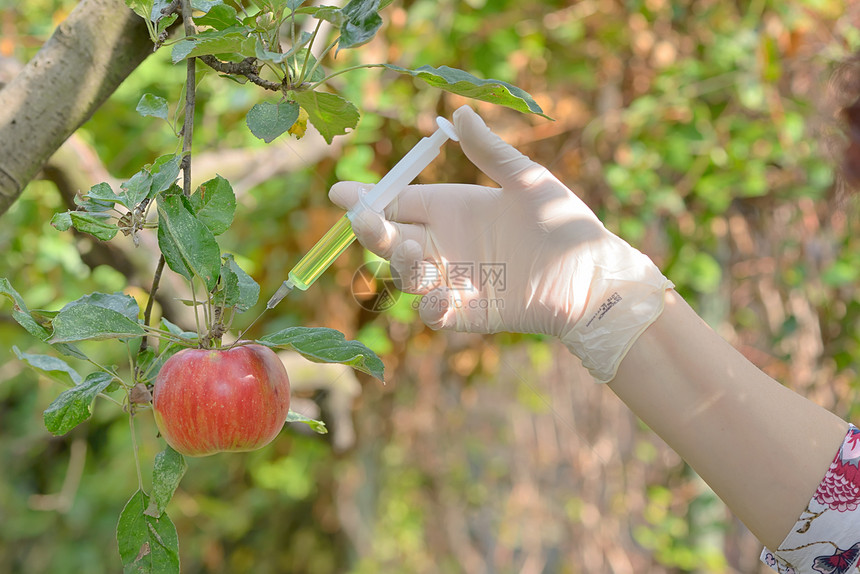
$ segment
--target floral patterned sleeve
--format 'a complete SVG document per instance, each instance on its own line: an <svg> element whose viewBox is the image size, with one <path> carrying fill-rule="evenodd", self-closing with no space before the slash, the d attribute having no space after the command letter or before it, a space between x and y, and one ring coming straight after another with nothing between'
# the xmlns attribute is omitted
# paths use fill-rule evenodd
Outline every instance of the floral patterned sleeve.
<svg viewBox="0 0 860 574"><path fill-rule="evenodd" d="M857 563L860 558L860 429L851 426L838 453L831 464L812 499L792 530L775 552L765 548L761 556L763 562L779 573L796 574L841 574L860 570Z"/></svg>

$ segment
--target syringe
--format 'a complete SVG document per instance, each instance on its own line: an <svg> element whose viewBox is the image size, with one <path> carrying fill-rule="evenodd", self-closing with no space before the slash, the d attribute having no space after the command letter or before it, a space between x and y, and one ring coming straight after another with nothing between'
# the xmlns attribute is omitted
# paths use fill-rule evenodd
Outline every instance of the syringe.
<svg viewBox="0 0 860 574"><path fill-rule="evenodd" d="M272 309L294 288L306 290L337 258L356 239L351 224L357 215L367 208L381 213L439 153L443 143L449 139L459 141L453 123L442 117L436 117L438 128L433 134L420 140L358 203L336 222L334 226L324 235L292 269L285 280L268 302L265 308Z"/></svg>

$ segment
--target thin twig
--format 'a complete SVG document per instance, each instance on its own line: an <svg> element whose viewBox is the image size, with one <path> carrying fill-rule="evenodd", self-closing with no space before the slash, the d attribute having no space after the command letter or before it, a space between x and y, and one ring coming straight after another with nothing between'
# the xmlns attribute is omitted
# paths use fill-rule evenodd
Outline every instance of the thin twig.
<svg viewBox="0 0 860 574"><path fill-rule="evenodd" d="M281 91L283 84L261 78L259 75L260 68L255 64L256 58L252 57L247 58L239 62L224 62L211 55L203 55L199 57L202 62L214 70L223 74L234 75L240 75L245 77L254 84L271 91Z"/></svg>
<svg viewBox="0 0 860 574"><path fill-rule="evenodd" d="M159 286L165 263L165 259L162 253L159 258L153 279L144 313L143 323L145 327L149 326L155 299L155 294ZM148 337L144 337L139 350L140 353L146 350L148 346Z"/></svg>
<svg viewBox="0 0 860 574"><path fill-rule="evenodd" d="M183 189L186 196L191 196L191 148L193 133L193 125L196 94L196 58L190 57L187 61L185 99L185 114L182 132L183 136L182 160L183 178ZM190 0L180 0L181 12L186 37L194 36L197 31L192 19L192 12Z"/></svg>
<svg viewBox="0 0 860 574"><path fill-rule="evenodd" d="M190 346L191 342L189 339L158 328L147 326L143 326L148 333L152 334L157 338L172 343L177 343Z"/></svg>
<svg viewBox="0 0 860 574"><path fill-rule="evenodd" d="M169 5L161 10L162 17L166 17L170 15L179 11L180 9L180 4L181 4L180 0L173 0Z"/></svg>

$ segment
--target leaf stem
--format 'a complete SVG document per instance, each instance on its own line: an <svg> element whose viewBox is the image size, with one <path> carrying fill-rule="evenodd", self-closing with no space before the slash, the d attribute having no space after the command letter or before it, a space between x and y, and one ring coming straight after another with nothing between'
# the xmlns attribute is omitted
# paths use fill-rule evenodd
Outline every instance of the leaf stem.
<svg viewBox="0 0 860 574"><path fill-rule="evenodd" d="M98 393L96 396L109 401L113 403L117 406L122 407L122 403L104 393Z"/></svg>
<svg viewBox="0 0 860 574"><path fill-rule="evenodd" d="M138 481L140 491L144 493L143 483L140 460L139 457L139 449L137 441L134 423L134 416L133 409L130 404L129 413L129 419L130 431L133 449L134 458Z"/></svg>
<svg viewBox="0 0 860 574"><path fill-rule="evenodd" d="M228 318L225 324L224 329L225 332L229 331L231 327L236 314L236 309L237 308L234 307L230 308L230 313Z"/></svg>
<svg viewBox="0 0 860 574"><path fill-rule="evenodd" d="M290 17L291 22L290 25L290 30L291 36L290 40L291 44L290 47L292 51L296 45L296 25L295 10L291 10ZM289 75L289 70L287 70L287 75ZM278 25L278 29L280 28ZM292 77L290 80L292 81Z"/></svg>
<svg viewBox="0 0 860 574"><path fill-rule="evenodd" d="M173 342L184 344L189 344L190 347L191 340L174 334L159 328L148 326L143 326L144 330L145 330L154 335L158 338L166 340Z"/></svg>
<svg viewBox="0 0 860 574"><path fill-rule="evenodd" d="M313 90L322 84L330 80L335 77L348 72L360 69L367 68L375 68L384 67L384 64L362 64L359 65L348 67L337 71L325 77L319 81L311 85L309 89ZM311 73L312 74L314 70L312 70Z"/></svg>
<svg viewBox="0 0 860 574"><path fill-rule="evenodd" d="M280 77L284 70L282 70L270 62L264 62L264 66L272 70L276 77L278 77L281 82L283 82L284 78ZM282 84L278 84L279 86Z"/></svg>
<svg viewBox="0 0 860 574"><path fill-rule="evenodd" d="M337 36L323 51L317 59L314 65L308 73L306 77L312 78L314 73L324 59L332 49L336 46L340 39L340 36ZM313 89L328 78L325 78L310 88Z"/></svg>
<svg viewBox="0 0 860 574"><path fill-rule="evenodd" d="M307 46L307 50L303 64L301 70L297 84L300 85L304 82L308 64L311 53L311 49L315 41L322 24L323 20L319 19L310 40ZM314 72L316 68L316 64L314 70Z"/></svg>
<svg viewBox="0 0 860 574"><path fill-rule="evenodd" d="M135 357L132 352L130 342L126 339L126 345L127 353L129 364L130 372L132 376L132 383L135 383L136 365ZM143 345L143 341L147 340L143 336L141 344L141 348Z"/></svg>
<svg viewBox="0 0 860 574"><path fill-rule="evenodd" d="M91 358L87 357L87 361L98 369L107 373L114 377L118 381L124 386L128 387L127 386L122 379L115 370L106 367L98 363Z"/></svg>

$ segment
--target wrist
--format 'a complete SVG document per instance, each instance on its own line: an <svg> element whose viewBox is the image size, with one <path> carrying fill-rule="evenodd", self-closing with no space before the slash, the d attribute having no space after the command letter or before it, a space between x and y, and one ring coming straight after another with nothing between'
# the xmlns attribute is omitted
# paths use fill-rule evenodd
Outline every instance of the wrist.
<svg viewBox="0 0 860 574"><path fill-rule="evenodd" d="M633 264L616 271L596 266L583 313L570 330L561 337L568 349L582 360L583 364L598 382L605 383L613 379L621 362L631 347L642 334L660 315L664 308L666 291L675 287L645 255L631 248L628 262Z"/></svg>

